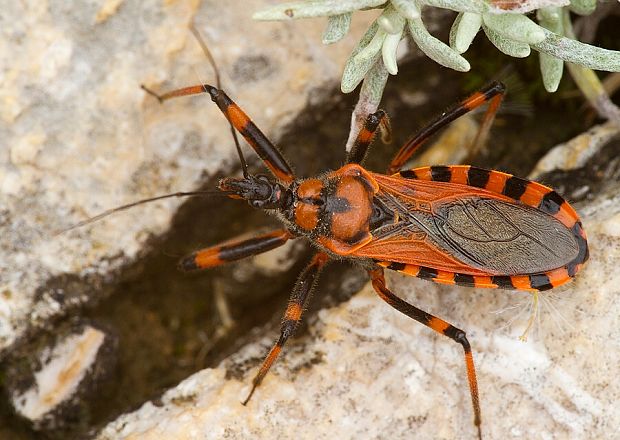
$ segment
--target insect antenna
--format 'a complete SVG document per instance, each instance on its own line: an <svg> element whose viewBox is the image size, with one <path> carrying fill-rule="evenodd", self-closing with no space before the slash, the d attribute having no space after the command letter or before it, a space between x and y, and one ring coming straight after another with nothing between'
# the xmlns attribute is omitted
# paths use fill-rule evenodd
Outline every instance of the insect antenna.
<svg viewBox="0 0 620 440"><path fill-rule="evenodd" d="M188 91L191 94L201 92L208 93L207 89L204 85L181 89L160 95L143 85L140 86L144 91L157 99L161 103L168 99L180 96L186 96ZM206 57L214 72L216 81L216 88L221 90L221 78L219 70L211 53L203 39L193 23L190 28L190 30L196 39ZM247 163L243 155L237 133L232 123L229 121L230 130L233 137L238 155L241 163L243 175L246 179L249 175Z"/></svg>
<svg viewBox="0 0 620 440"><path fill-rule="evenodd" d="M72 230L98 221L117 212L127 210L136 206L168 198L194 196L206 196L219 195L228 196L230 192L218 190L197 190L199 191L180 192L172 193L149 198L143 199L124 205L109 209L85 220L79 222L67 228L58 231L53 234L53 236L57 236Z"/></svg>

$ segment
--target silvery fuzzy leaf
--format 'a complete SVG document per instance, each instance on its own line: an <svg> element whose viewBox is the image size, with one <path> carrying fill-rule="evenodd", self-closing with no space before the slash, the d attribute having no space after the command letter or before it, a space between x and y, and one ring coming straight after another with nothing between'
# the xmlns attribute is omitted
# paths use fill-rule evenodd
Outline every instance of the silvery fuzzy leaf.
<svg viewBox="0 0 620 440"><path fill-rule="evenodd" d="M382 98L383 92L389 75L381 60L378 60L369 71L364 80L360 93L360 100L363 96L370 103L374 105L376 110Z"/></svg>
<svg viewBox="0 0 620 440"><path fill-rule="evenodd" d="M615 72L620 71L620 52L597 47L564 37L544 29L546 37L544 41L531 46L536 50L548 54L563 60L596 70Z"/></svg>
<svg viewBox="0 0 620 440"><path fill-rule="evenodd" d="M253 19L260 20L285 20L314 17L339 15L365 8L375 7L384 4L386 0L311 0L285 3L274 6L257 12L253 15Z"/></svg>
<svg viewBox="0 0 620 440"><path fill-rule="evenodd" d="M483 21L486 26L506 38L515 41L530 44L534 44L539 43L545 39L545 35L543 29L537 24L525 16L517 14L483 14Z"/></svg>
<svg viewBox="0 0 620 440"><path fill-rule="evenodd" d="M570 10L575 13L581 15L588 15L592 13L596 8L596 0L570 0Z"/></svg>
<svg viewBox="0 0 620 440"><path fill-rule="evenodd" d="M562 60L547 54L539 52L539 62L544 86L547 91L551 93L557 91L560 82L563 75L564 62Z"/></svg>
<svg viewBox="0 0 620 440"><path fill-rule="evenodd" d="M539 60L542 78L545 89L549 92L556 92L563 75L564 61L546 53L539 52ZM553 7L537 10L537 17L541 26L557 34L564 34L562 19L562 13L561 8Z"/></svg>
<svg viewBox="0 0 620 440"><path fill-rule="evenodd" d="M516 41L509 39L490 28L484 25L482 26L487 37L496 48L507 55L518 58L526 58L531 53L530 46L526 43Z"/></svg>
<svg viewBox="0 0 620 440"><path fill-rule="evenodd" d="M486 1L480 0L420 0L420 3L425 5L461 12L483 13L489 11L489 5Z"/></svg>
<svg viewBox="0 0 620 440"><path fill-rule="evenodd" d="M378 50L374 58L361 60L356 59L357 55L366 47L368 46L375 36L379 28L376 22L373 22L362 38L355 47L348 59L345 65L341 83L341 89L343 93L349 93L354 90L371 68L380 57Z"/></svg>
<svg viewBox="0 0 620 440"><path fill-rule="evenodd" d="M401 34L404 28L405 20L392 5L388 5L377 19L377 22L382 29L386 32L390 34Z"/></svg>
<svg viewBox="0 0 620 440"><path fill-rule="evenodd" d="M379 26L374 36L368 44L358 52L355 56L356 62L362 62L368 59L374 58L381 50L386 37L388 35L383 28Z"/></svg>
<svg viewBox="0 0 620 440"><path fill-rule="evenodd" d="M402 30L400 34L388 34L383 44L382 49L382 56L385 67L391 75L396 75L398 71L396 56L398 46L402 37Z"/></svg>
<svg viewBox="0 0 620 440"><path fill-rule="evenodd" d="M336 42L343 38L347 33L350 27L352 13L347 13L328 17L328 24L323 34L322 39L323 44L331 44Z"/></svg>
<svg viewBox="0 0 620 440"><path fill-rule="evenodd" d="M463 72L470 70L470 65L468 61L447 45L431 35L426 29L421 19L407 20L409 30L413 39L420 49L430 58L441 65Z"/></svg>
<svg viewBox="0 0 620 440"><path fill-rule="evenodd" d="M391 0L391 3L396 10L406 19L414 19L420 17L420 10L415 1L411 0Z"/></svg>
<svg viewBox="0 0 620 440"><path fill-rule="evenodd" d="M458 53L464 53L468 49L479 30L482 23L482 16L479 14L467 12L460 12L451 27L450 36L450 46Z"/></svg>

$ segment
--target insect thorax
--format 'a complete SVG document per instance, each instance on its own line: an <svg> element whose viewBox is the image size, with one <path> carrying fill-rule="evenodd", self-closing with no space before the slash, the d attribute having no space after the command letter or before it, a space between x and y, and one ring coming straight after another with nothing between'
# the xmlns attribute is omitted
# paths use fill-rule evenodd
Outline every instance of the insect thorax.
<svg viewBox="0 0 620 440"><path fill-rule="evenodd" d="M371 238L369 231L373 210L373 198L377 188L376 184L370 175L358 165L351 164L316 178L295 182L289 189L292 195L292 204L281 212L285 224L295 233L307 237L332 253L344 256Z"/></svg>

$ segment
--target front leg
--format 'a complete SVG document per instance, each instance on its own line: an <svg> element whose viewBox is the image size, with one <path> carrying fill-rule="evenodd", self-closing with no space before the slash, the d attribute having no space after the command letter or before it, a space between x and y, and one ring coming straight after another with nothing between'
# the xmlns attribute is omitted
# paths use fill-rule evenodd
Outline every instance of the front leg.
<svg viewBox="0 0 620 440"><path fill-rule="evenodd" d="M231 241L199 250L180 260L178 266L182 271L190 271L215 267L227 263L263 253L281 246L294 236L288 230L282 229L248 239L236 240Z"/></svg>
<svg viewBox="0 0 620 440"><path fill-rule="evenodd" d="M360 164L364 159L367 153L367 151L375 136L377 129L380 128L382 132L382 137L385 137L384 142L388 141L391 136L391 128L389 123L389 119L383 110L378 110L378 111L369 115L359 133L352 148L348 153L346 163L355 163Z"/></svg>
<svg viewBox="0 0 620 440"><path fill-rule="evenodd" d="M232 125L246 140L273 174L285 183L291 183L294 179L294 175L290 166L276 147L262 132L237 104L232 101L224 91L208 84L200 84L171 91L160 95L144 86L141 87L148 93L158 99L160 103L166 100L177 97L206 93L210 95L212 100L218 107Z"/></svg>

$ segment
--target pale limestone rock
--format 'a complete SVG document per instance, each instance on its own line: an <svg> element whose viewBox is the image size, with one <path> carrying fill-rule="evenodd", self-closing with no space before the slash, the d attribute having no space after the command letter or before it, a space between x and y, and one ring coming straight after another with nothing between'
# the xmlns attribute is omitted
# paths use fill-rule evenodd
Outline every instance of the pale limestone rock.
<svg viewBox="0 0 620 440"><path fill-rule="evenodd" d="M136 258L149 234L165 231L177 202L146 206L60 237L52 237L52 232L113 206L143 197L198 186L203 169L209 173L237 163L226 123L207 97L172 101L161 107L139 89L140 82L161 90L214 78L186 27L193 19L206 37L222 71L226 90L240 103L268 135L275 137L306 103L321 96L315 90L325 84L337 84L343 60L367 23L360 21L344 42L326 49L319 46L324 20L289 23L253 23L249 15L271 1L242 1L241 12L226 1L128 2L112 0L81 8L55 3L8 3L2 15L21 18L1 27L0 56L4 76L0 84L0 134L8 148L0 150L0 351L7 348L33 325L44 325L49 318L66 313L67 306L89 301L101 294L101 283L111 279L117 269ZM389 309L367 288L348 302L320 313L308 336L292 342L248 407L240 406L255 369L248 370L245 361L259 362L277 334L267 334L260 344L249 345L217 368L199 372L165 395L162 408L149 403L105 427L99 438L369 438L475 438L460 347ZM617 395L618 281L620 214L616 188L581 210L590 237L592 260L574 284L561 290L554 305L571 324L552 325L555 314L543 316L544 337L533 335L528 343L518 341L524 322L503 328L517 312L492 313L528 300L528 294L443 287L397 275L389 278L394 291L467 331L476 355L481 390L484 430L487 438L610 438L620 422L614 399ZM76 274L81 281L70 288L35 290L60 273ZM226 379L226 370L243 373L241 379Z"/></svg>
<svg viewBox="0 0 620 440"><path fill-rule="evenodd" d="M546 154L539 162L529 176L531 179L535 179L545 173L556 169L567 170L578 168L582 166L613 138L617 137L620 132L620 128L614 123L610 121L591 128L585 132L566 142L557 146Z"/></svg>
<svg viewBox="0 0 620 440"><path fill-rule="evenodd" d="M213 73L187 27L193 22L204 36L221 69L225 89L250 114L266 134L273 137L311 101L321 95L316 91L338 83L342 63L366 23L360 22L347 39L325 51L320 42L324 19L291 24L255 23L250 15L271 2L258 0L235 3L217 1L133 2L111 0L97 4L74 5L61 2L9 2L3 5L0 45L0 135L4 147L0 153L0 355L30 329L45 326L50 318L65 314L69 308L101 297L117 271L137 257L150 235L164 232L179 202L172 200L125 212L92 226L54 237L55 232L108 208L150 196L198 187L203 176L238 163L227 123L207 96L171 101L162 106L140 89L142 82L158 90L214 80Z"/></svg>
<svg viewBox="0 0 620 440"><path fill-rule="evenodd" d="M341 306L319 312L309 334L291 343L247 407L241 405L256 369L247 369L247 360L260 361L277 335L272 332L256 344L249 345L216 368L200 371L164 395L161 407L147 402L143 407L112 422L99 433L98 440L175 438L192 439L298 438L305 439L415 438L456 439L476 438L461 347L392 310L368 287ZM541 317L525 343L519 340L529 317L530 294L522 292L447 287L394 274L387 279L392 290L425 310L434 313L466 331L473 348L478 373L485 438L613 438L620 423L616 402L620 387L616 379L620 353L617 347L620 310L620 282L617 268L620 264L620 200L617 182L610 182L605 191L586 206L578 206L589 238L591 259L573 283L542 295Z"/></svg>
<svg viewBox="0 0 620 440"><path fill-rule="evenodd" d="M12 404L18 414L36 424L41 421L44 417L54 411L61 405L74 397L81 383L88 373L94 363L106 337L102 331L86 325L79 333L70 334L52 347L47 347L40 353L38 362L41 367L38 371L34 372L34 380L32 386L25 390L16 391L10 396Z"/></svg>

